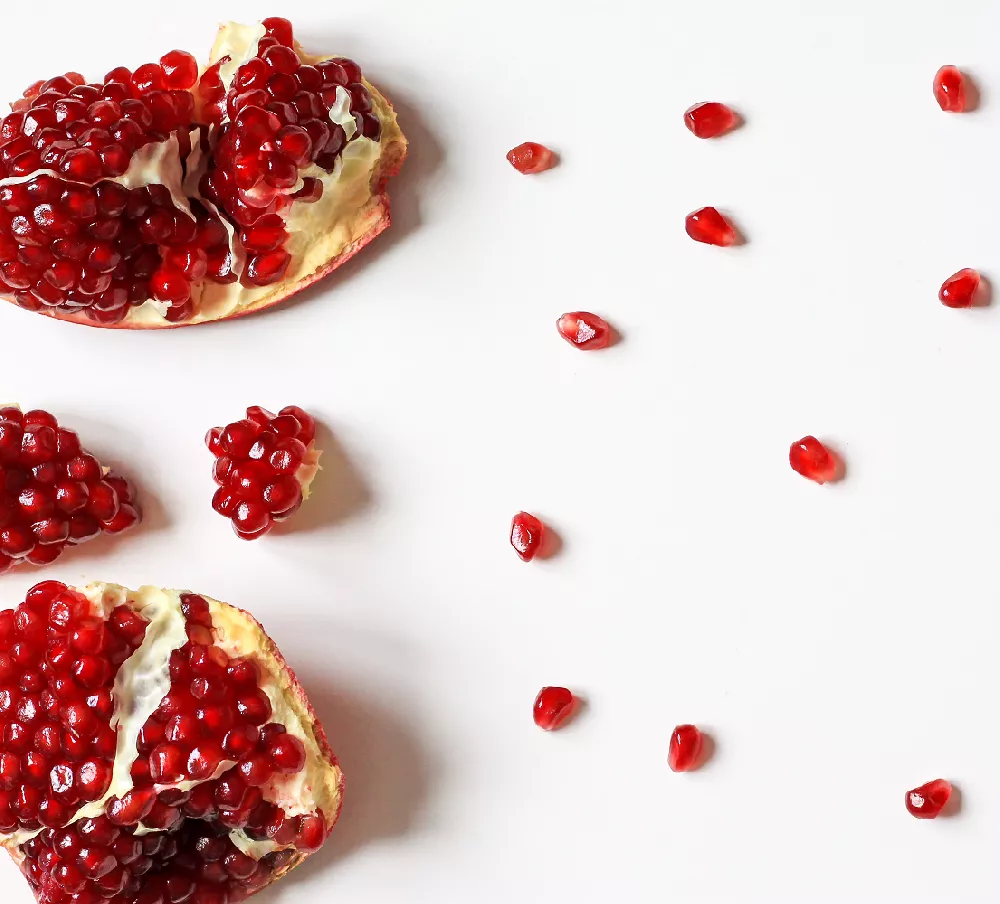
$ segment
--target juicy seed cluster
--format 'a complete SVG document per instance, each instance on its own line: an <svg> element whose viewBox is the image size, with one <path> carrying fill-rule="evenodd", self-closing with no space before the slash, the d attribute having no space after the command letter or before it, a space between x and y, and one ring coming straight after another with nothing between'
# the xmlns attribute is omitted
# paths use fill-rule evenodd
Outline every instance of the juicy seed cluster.
<svg viewBox="0 0 1000 904"><path fill-rule="evenodd" d="M147 622L127 607L117 608L105 622L102 613L94 614L89 600L59 582L49 581L34 586L18 609L0 612L0 833L63 826L81 804L101 799L110 784L117 740L110 722L114 709L112 687L119 667L143 641Z"/></svg>
<svg viewBox="0 0 1000 904"><path fill-rule="evenodd" d="M258 43L257 55L240 66L228 91L218 75L224 59L204 73L198 88L208 119L221 127L212 166L202 181L201 190L240 226L240 240L248 255L243 283L262 287L282 279L290 261L281 213L295 200L316 201L322 196L321 171L331 173L348 142L364 137L378 142L382 127L358 66L351 60L339 58L312 65L303 63L295 49L291 24L283 18L264 19L266 34ZM330 108L344 104L354 118L347 128L330 120ZM301 172L316 167L316 175L303 177Z"/></svg>
<svg viewBox="0 0 1000 904"><path fill-rule="evenodd" d="M276 415L258 406L248 407L246 418L222 427L212 428L206 436L206 444L216 458L213 471L215 481L220 485L213 498L212 507L220 514L231 519L235 532L243 539L254 539L266 533L275 522L286 520L297 511L303 500L303 484L308 481L309 459L315 436L315 420L298 406L286 406Z"/></svg>
<svg viewBox="0 0 1000 904"><path fill-rule="evenodd" d="M17 407L0 407L0 574L26 562L40 566L54 561L66 547L86 542L102 533L118 533L136 524L140 518L133 487L123 478L105 473L99 461L81 447L78 434L60 426L54 416L42 410L23 412Z"/></svg>

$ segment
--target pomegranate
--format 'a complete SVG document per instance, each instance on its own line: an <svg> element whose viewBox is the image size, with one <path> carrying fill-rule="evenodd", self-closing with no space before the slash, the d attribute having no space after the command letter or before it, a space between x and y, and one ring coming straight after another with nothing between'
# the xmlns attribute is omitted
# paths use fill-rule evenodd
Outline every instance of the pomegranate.
<svg viewBox="0 0 1000 904"><path fill-rule="evenodd" d="M215 481L220 485L212 501L213 508L220 514L231 519L236 534L243 539L252 540L263 535L277 522L288 519L296 512L308 494L310 485L319 469L320 452L315 448L315 421L304 410L295 406L285 407L276 415L257 405L246 410L246 418L222 427L212 428L206 436L206 444L216 458L213 470Z"/></svg>
<svg viewBox="0 0 1000 904"><path fill-rule="evenodd" d="M697 137L704 139L717 137L733 129L737 122L736 114L732 109L723 103L715 102L702 102L689 107L684 113L684 121L687 128Z"/></svg>
<svg viewBox="0 0 1000 904"><path fill-rule="evenodd" d="M936 779L907 792L905 798L905 804L909 813L917 819L934 819L944 810L951 796L952 790L951 784L943 779Z"/></svg>
<svg viewBox="0 0 1000 904"><path fill-rule="evenodd" d="M668 751L668 767L675 772L685 772L694 770L699 766L702 757L704 738L702 732L694 725L686 724L675 727L670 739Z"/></svg>
<svg viewBox="0 0 1000 904"><path fill-rule="evenodd" d="M933 83L934 96L941 109L946 112L964 112L966 108L966 98L965 79L961 71L953 65L945 65L940 68L935 75Z"/></svg>
<svg viewBox="0 0 1000 904"><path fill-rule="evenodd" d="M561 336L572 345L583 350L598 350L606 347L610 341L611 331L609 324L602 318L589 312L570 312L562 315L557 322L557 328Z"/></svg>
<svg viewBox="0 0 1000 904"><path fill-rule="evenodd" d="M34 586L16 610L0 611L0 843L19 865L40 904L182 904L236 904L282 876L323 844L340 812L343 779L335 758L300 684L260 625L245 612L202 595L148 587L132 592L118 585L97 583L78 589L51 580Z"/></svg>
<svg viewBox="0 0 1000 904"><path fill-rule="evenodd" d="M813 436L806 436L791 445L789 452L789 461L791 468L804 477L820 484L837 479L839 467L838 459L829 449Z"/></svg>
<svg viewBox="0 0 1000 904"><path fill-rule="evenodd" d="M576 706L576 698L568 688L552 686L542 688L537 695L533 707L533 718L536 725L546 731L556 730L572 717Z"/></svg>
<svg viewBox="0 0 1000 904"><path fill-rule="evenodd" d="M526 512L520 512L513 517L511 525L510 543L522 561L529 562L536 556L541 548L545 534L544 524L535 516Z"/></svg>
<svg viewBox="0 0 1000 904"><path fill-rule="evenodd" d="M83 449L76 433L60 425L54 416L43 410L22 411L18 406L0 407L0 536L0 575L23 563L43 565L54 561L66 548L86 542L104 533L119 533L136 524L140 518L134 489L128 481L111 473L91 454Z"/></svg>
<svg viewBox="0 0 1000 904"><path fill-rule="evenodd" d="M349 59L311 57L295 42L289 21L273 17L255 26L223 25L206 69L200 74L194 56L177 50L133 71L120 66L93 84L74 72L31 85L0 125L0 295L30 311L93 326L133 328L175 327L238 316L272 305L327 274L356 253L390 224L386 182L400 167L407 148L391 106Z"/></svg>
<svg viewBox="0 0 1000 904"><path fill-rule="evenodd" d="M951 276L943 283L939 291L939 300L946 306L953 308L967 308L973 305L981 285L981 276L979 272L970 268L964 268Z"/></svg>
<svg viewBox="0 0 1000 904"><path fill-rule="evenodd" d="M523 174L536 174L552 167L555 163L555 155L550 149L536 142L524 142L508 152L507 159L513 167Z"/></svg>

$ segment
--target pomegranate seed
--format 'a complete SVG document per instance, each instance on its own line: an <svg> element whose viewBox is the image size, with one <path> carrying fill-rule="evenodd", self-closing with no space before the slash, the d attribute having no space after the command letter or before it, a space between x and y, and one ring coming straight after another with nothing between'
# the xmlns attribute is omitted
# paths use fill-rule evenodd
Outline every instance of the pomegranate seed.
<svg viewBox="0 0 1000 904"><path fill-rule="evenodd" d="M694 725L680 725L675 728L670 739L668 755L668 765L673 772L686 772L697 768L700 763L703 746L703 736L700 730Z"/></svg>
<svg viewBox="0 0 1000 904"><path fill-rule="evenodd" d="M789 462L793 470L807 478L821 484L835 479L837 475L838 463L834 455L821 443L814 436L806 436L790 446Z"/></svg>
<svg viewBox="0 0 1000 904"><path fill-rule="evenodd" d="M575 699L571 691L563 687L544 687L538 694L534 703L533 715L535 724L544 730L549 731L557 729L572 716L575 706Z"/></svg>
<svg viewBox="0 0 1000 904"><path fill-rule="evenodd" d="M948 803L952 790L951 784L943 779L936 779L907 792L905 800L906 807L910 814L919 819L932 819L937 817Z"/></svg>
<svg viewBox="0 0 1000 904"><path fill-rule="evenodd" d="M978 271L967 268L959 271L948 278L942 285L939 292L939 300L945 305L952 308L964 308L971 307L981 283L981 277Z"/></svg>
<svg viewBox="0 0 1000 904"><path fill-rule="evenodd" d="M736 242L736 234L731 224L714 207L704 207L688 215L685 221L686 233L697 242L719 246L730 246Z"/></svg>
<svg viewBox="0 0 1000 904"><path fill-rule="evenodd" d="M194 56L182 51L174 50L160 58L160 66L164 75L165 85L168 89L187 90L194 86L198 78L198 63Z"/></svg>
<svg viewBox="0 0 1000 904"><path fill-rule="evenodd" d="M697 137L705 139L717 137L732 129L736 123L736 116L733 110L725 104L714 102L705 102L694 105L686 110L684 117L686 127Z"/></svg>
<svg viewBox="0 0 1000 904"><path fill-rule="evenodd" d="M524 174L534 174L544 171L554 165L555 157L551 150L540 144L533 142L525 142L508 152L507 159L515 169Z"/></svg>
<svg viewBox="0 0 1000 904"><path fill-rule="evenodd" d="M601 349L607 346L610 339L610 327L606 321L594 314L587 312L570 312L562 315L557 322L557 327L561 336L568 342L578 348L585 350L594 350Z"/></svg>
<svg viewBox="0 0 1000 904"><path fill-rule="evenodd" d="M947 65L940 68L935 75L933 85L935 99L943 111L959 113L966 110L966 99L965 80L962 74L955 66Z"/></svg>
<svg viewBox="0 0 1000 904"><path fill-rule="evenodd" d="M545 533L544 525L538 518L525 512L519 512L512 520L510 542L522 561L529 562L535 557L541 547Z"/></svg>

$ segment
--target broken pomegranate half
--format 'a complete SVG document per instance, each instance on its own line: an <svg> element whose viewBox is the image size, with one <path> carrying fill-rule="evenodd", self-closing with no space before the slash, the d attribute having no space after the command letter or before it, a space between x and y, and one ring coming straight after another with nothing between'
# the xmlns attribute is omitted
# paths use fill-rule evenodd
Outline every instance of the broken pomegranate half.
<svg viewBox="0 0 1000 904"><path fill-rule="evenodd" d="M0 612L0 843L18 864L41 904L236 904L282 876L323 844L339 814L343 775L297 679L258 623L243 611L201 595L145 586L134 592L117 585L97 583L77 589L50 580L32 588L17 609Z"/></svg>
<svg viewBox="0 0 1000 904"><path fill-rule="evenodd" d="M295 42L289 21L273 17L256 26L223 25L202 75L193 56L178 50L133 71L120 66L93 84L74 72L31 85L0 125L0 295L28 310L89 325L134 328L174 327L237 316L272 305L325 275L347 260L390 224L386 181L398 171L407 149L391 106L350 59L311 57Z"/></svg>
<svg viewBox="0 0 1000 904"><path fill-rule="evenodd" d="M231 519L234 530L240 538L250 540L262 536L277 522L287 520L300 508L319 469L320 452L315 448L315 420L298 406L286 406L277 415L259 406L250 406L245 418L223 427L212 428L206 436L206 444L216 458L213 468L214 479L220 485L213 498L212 505L216 512Z"/></svg>
<svg viewBox="0 0 1000 904"><path fill-rule="evenodd" d="M112 473L82 447L77 433L60 425L52 414L39 409L22 412L18 406L0 406L0 575L20 564L44 565L53 561L68 547L84 543L101 535L120 533L141 520L134 489L127 480ZM0 686L4 676L0 666Z"/></svg>

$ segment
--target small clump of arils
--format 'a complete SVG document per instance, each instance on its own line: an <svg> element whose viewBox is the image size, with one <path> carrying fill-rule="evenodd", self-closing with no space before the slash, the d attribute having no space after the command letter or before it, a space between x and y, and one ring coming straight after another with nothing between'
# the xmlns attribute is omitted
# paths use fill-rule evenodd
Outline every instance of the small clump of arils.
<svg viewBox="0 0 1000 904"><path fill-rule="evenodd" d="M950 276L942 285L939 291L939 300L946 306L953 308L970 308L974 303L981 284L981 275L975 269L965 268Z"/></svg>
<svg viewBox="0 0 1000 904"><path fill-rule="evenodd" d="M703 751L704 737L702 733L696 726L689 724L676 726L671 735L668 751L668 767L675 772L685 772L694 770L700 765Z"/></svg>
<svg viewBox="0 0 1000 904"><path fill-rule="evenodd" d="M572 692L564 687L543 687L536 697L533 708L533 717L536 725L546 731L558 729L572 716L576 707L576 700Z"/></svg>
<svg viewBox="0 0 1000 904"><path fill-rule="evenodd" d="M513 167L523 174L535 174L551 168L555 162L555 155L550 149L536 142L524 142L508 152L506 156Z"/></svg>
<svg viewBox="0 0 1000 904"><path fill-rule="evenodd" d="M55 560L66 548L87 542L103 533L116 534L136 524L140 518L134 489L128 481L105 471L98 459L81 447L78 434L61 426L53 415L43 410L33 410L23 413L17 406L0 407L0 474L4 475L0 489L0 575L19 564L45 565Z"/></svg>
<svg viewBox="0 0 1000 904"><path fill-rule="evenodd" d="M608 345L611 337L611 329L606 321L593 313L579 311L563 314L557 322L557 328L561 336L572 345L582 350L596 350L604 348Z"/></svg>
<svg viewBox="0 0 1000 904"><path fill-rule="evenodd" d="M839 465L837 457L824 445L812 435L803 438L791 445L789 452L789 461L791 468L802 476L819 484L834 480L838 477Z"/></svg>
<svg viewBox="0 0 1000 904"><path fill-rule="evenodd" d="M727 105L717 102L704 102L691 106L684 114L685 125L696 137L707 139L717 137L733 129L737 121L736 113Z"/></svg>
<svg viewBox="0 0 1000 904"><path fill-rule="evenodd" d="M950 783L943 779L936 779L907 792L905 799L906 808L910 814L919 819L932 819L941 814L951 797L952 787Z"/></svg>
<svg viewBox="0 0 1000 904"><path fill-rule="evenodd" d="M206 436L206 444L216 458L213 471L215 481L220 485L213 498L212 507L220 514L231 519L235 531L240 538L250 540L262 536L277 522L286 520L298 510L317 467L318 452L314 448L315 420L298 406L286 406L276 415L257 405L247 409L246 418L222 427L212 428Z"/></svg>
<svg viewBox="0 0 1000 904"><path fill-rule="evenodd" d="M512 520L510 538L510 543L521 559L526 562L531 561L538 553L541 548L545 534L544 524L535 516L525 512L519 512Z"/></svg>
<svg viewBox="0 0 1000 904"><path fill-rule="evenodd" d="M967 101L965 79L960 70L952 65L947 65L940 68L936 73L933 84L934 96L942 111L959 113L965 111Z"/></svg>

